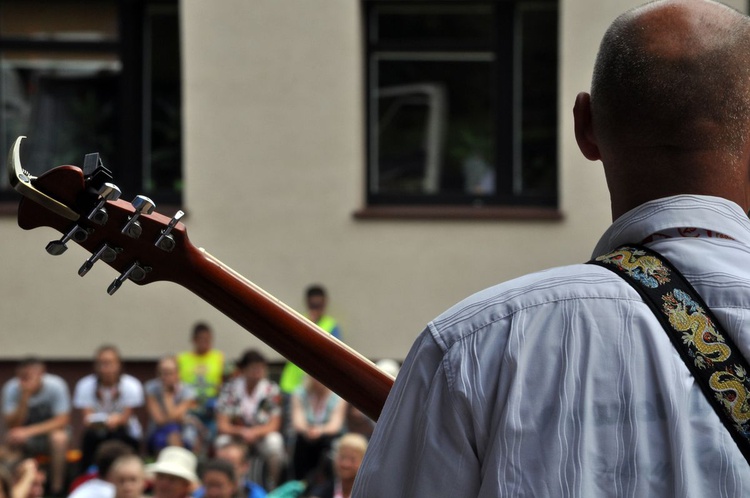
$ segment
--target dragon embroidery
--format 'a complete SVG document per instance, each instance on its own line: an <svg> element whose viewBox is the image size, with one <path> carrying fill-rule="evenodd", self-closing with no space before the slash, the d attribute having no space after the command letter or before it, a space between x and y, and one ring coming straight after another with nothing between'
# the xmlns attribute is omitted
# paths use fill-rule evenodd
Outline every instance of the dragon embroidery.
<svg viewBox="0 0 750 498"><path fill-rule="evenodd" d="M658 258L648 255L643 251L636 249L631 250L622 248L598 258L597 261L613 264L647 287L651 288L655 288L669 281L669 270L663 266Z"/></svg>
<svg viewBox="0 0 750 498"><path fill-rule="evenodd" d="M717 333L710 319L706 314L704 309L692 300L689 296L679 289L675 289L674 291L663 296L663 311L668 317L670 323L674 329L684 333L682 337L683 342L693 347L691 351L694 355L696 367L705 368L715 362L722 362L728 360L732 350L726 345L723 337Z"/></svg>
<svg viewBox="0 0 750 498"><path fill-rule="evenodd" d="M747 390L745 383L747 380L746 373L742 367L738 367L733 370L721 371L713 373L709 382L711 388L715 391L715 395L719 402L725 406L735 423L742 424L750 420L750 403L748 403Z"/></svg>

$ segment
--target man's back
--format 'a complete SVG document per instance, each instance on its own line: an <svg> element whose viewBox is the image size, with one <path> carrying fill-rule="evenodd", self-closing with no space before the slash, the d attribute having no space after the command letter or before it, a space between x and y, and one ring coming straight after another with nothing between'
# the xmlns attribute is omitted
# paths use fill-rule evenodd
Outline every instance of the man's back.
<svg viewBox="0 0 750 498"><path fill-rule="evenodd" d="M530 275L481 292L451 308L430 324L400 371L394 391L401 395L388 401L357 482L358 498L373 496L433 497L438 496L560 496L583 497L622 496L745 496L750 494L750 468L705 398L652 312L632 288L608 270L590 265L576 265ZM750 284L750 222L737 205L712 197L683 196L650 203L619 219L596 250L607 252L623 242L640 242L650 236L659 240L649 243L679 267L704 298L747 357L750 353ZM410 384L408 392L400 389L401 382Z"/></svg>

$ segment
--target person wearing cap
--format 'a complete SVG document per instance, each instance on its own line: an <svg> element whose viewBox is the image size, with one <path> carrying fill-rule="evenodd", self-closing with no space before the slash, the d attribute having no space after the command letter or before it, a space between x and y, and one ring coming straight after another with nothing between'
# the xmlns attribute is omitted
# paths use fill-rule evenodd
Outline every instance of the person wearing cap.
<svg viewBox="0 0 750 498"><path fill-rule="evenodd" d="M159 453L156 462L147 466L146 471L154 476L153 493L154 498L190 498L193 488L200 482L196 473L197 465L197 457L190 451L184 448L175 446L168 446Z"/></svg>
<svg viewBox="0 0 750 498"><path fill-rule="evenodd" d="M258 351L250 349L246 351L236 364L241 374L225 385L216 406L216 414L217 428L220 436L240 439L262 456L265 462L266 476L265 484L267 489L273 489L278 483L285 457L284 441L280 433L282 412L280 402L281 395L278 385L267 378L267 361Z"/></svg>

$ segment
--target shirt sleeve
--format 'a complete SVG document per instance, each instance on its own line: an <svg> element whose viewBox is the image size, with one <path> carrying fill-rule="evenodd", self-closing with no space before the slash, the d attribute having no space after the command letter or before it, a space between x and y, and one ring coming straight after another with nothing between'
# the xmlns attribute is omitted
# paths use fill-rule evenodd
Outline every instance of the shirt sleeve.
<svg viewBox="0 0 750 498"><path fill-rule="evenodd" d="M234 403L232 393L233 395L234 381L230 381L222 387L215 408L216 412L226 415L230 415L233 410L233 405Z"/></svg>
<svg viewBox="0 0 750 498"><path fill-rule="evenodd" d="M418 338L406 359L383 409L356 480L353 495L358 498L388 497L393 498L432 498L436 496L478 496L480 468L472 432L472 421L469 412L451 391L451 371L443 350L428 327Z"/></svg>
<svg viewBox="0 0 750 498"><path fill-rule="evenodd" d="M95 404L94 396L95 382L90 376L86 376L78 381L74 389L73 406L78 409L90 408L94 406Z"/></svg>
<svg viewBox="0 0 750 498"><path fill-rule="evenodd" d="M144 403L144 399L143 386L139 380L130 376L123 376L121 381L122 389L121 395L122 397L122 402L124 406L133 408L142 406Z"/></svg>
<svg viewBox="0 0 750 498"><path fill-rule="evenodd" d="M69 413L71 409L71 403L69 390L65 381L59 377L52 377L52 385L54 390L54 394L52 402L52 411L55 416Z"/></svg>
<svg viewBox="0 0 750 498"><path fill-rule="evenodd" d="M4 384L2 391L2 410L4 415L8 415L12 413L17 409L18 403L18 380L14 378Z"/></svg>

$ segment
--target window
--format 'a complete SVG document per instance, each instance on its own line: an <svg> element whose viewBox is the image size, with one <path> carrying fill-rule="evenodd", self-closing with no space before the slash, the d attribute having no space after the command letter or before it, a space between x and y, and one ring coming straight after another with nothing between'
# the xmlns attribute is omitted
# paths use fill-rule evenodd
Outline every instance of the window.
<svg viewBox="0 0 750 498"><path fill-rule="evenodd" d="M513 1L364 1L367 60L367 206L527 206L555 208L557 203L557 0Z"/></svg>
<svg viewBox="0 0 750 498"><path fill-rule="evenodd" d="M178 204L181 199L181 111L179 38L176 0L3 0L0 4L0 153L4 156L18 135L28 136L21 151L23 166L35 176L63 163L82 166L85 153L99 152L105 166L113 171L114 180L128 199L143 193L158 202ZM5 173L0 176L0 199L13 200Z"/></svg>

